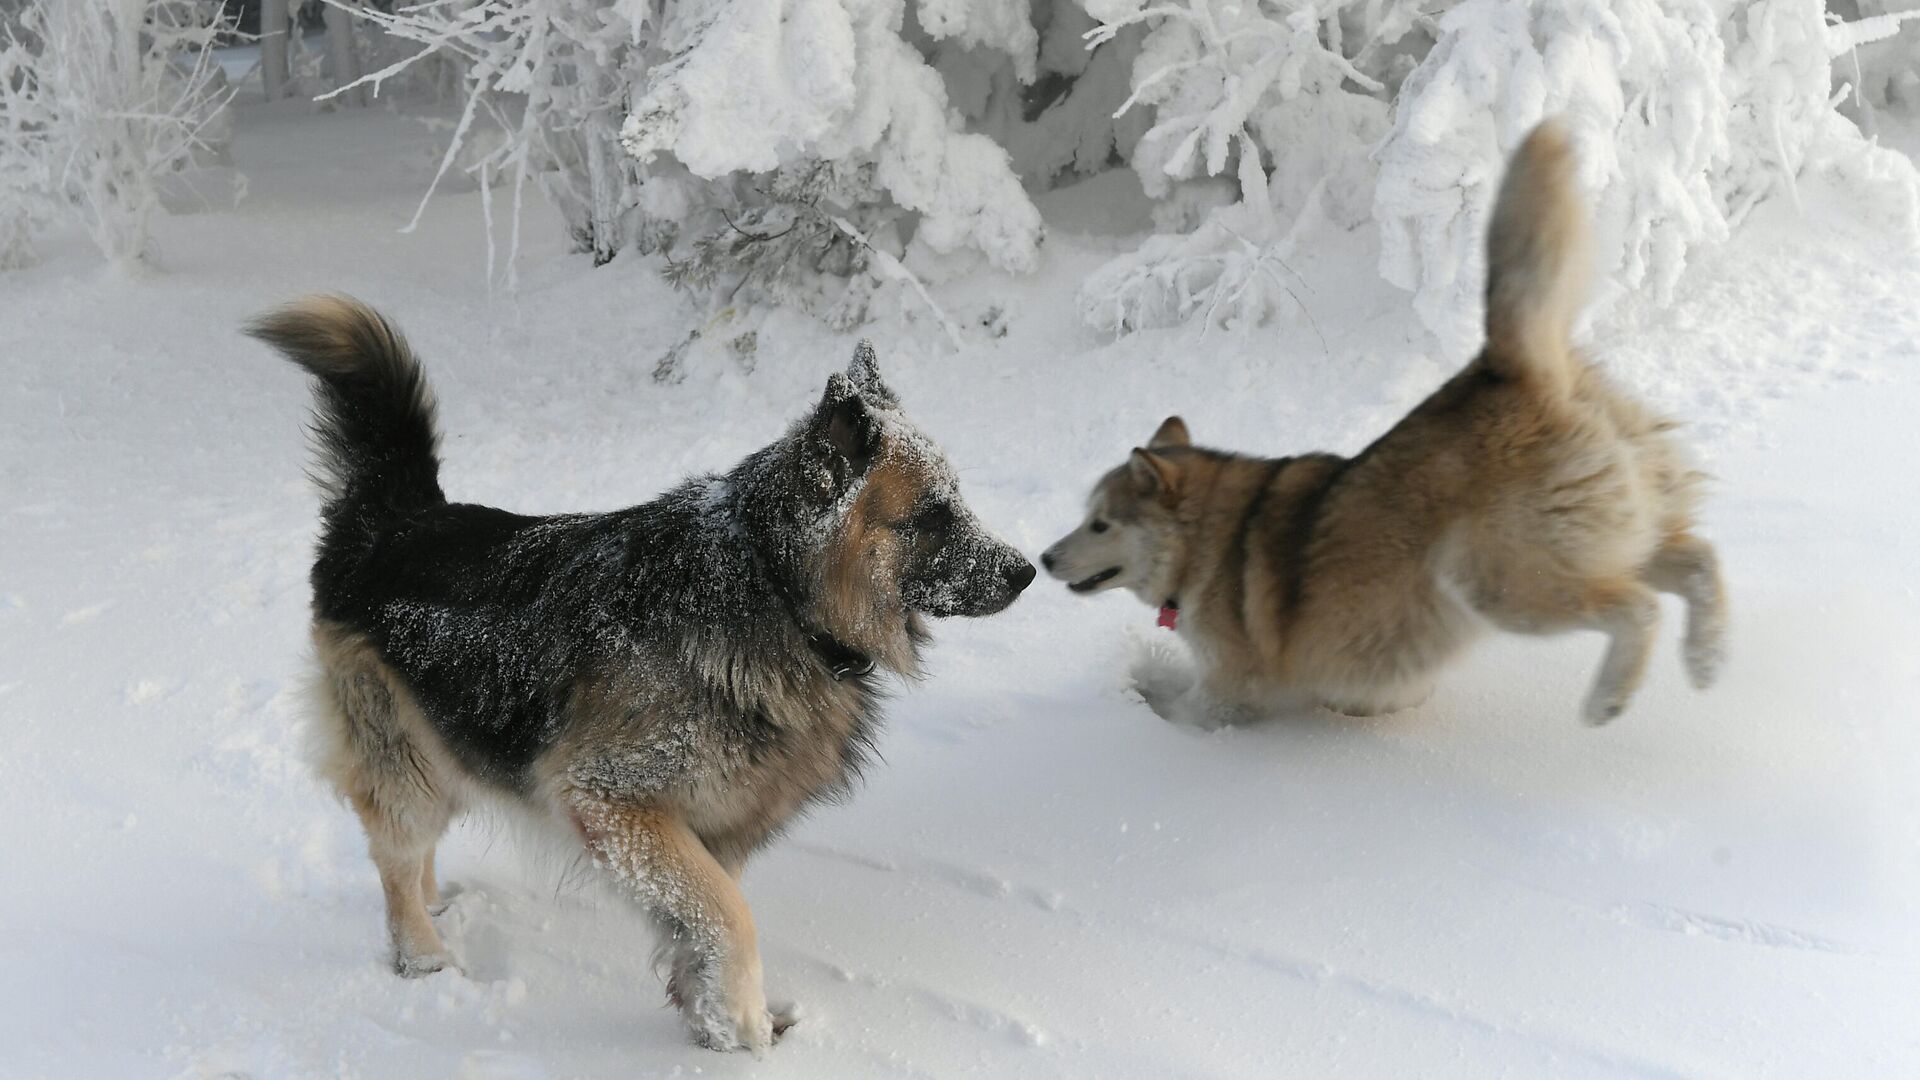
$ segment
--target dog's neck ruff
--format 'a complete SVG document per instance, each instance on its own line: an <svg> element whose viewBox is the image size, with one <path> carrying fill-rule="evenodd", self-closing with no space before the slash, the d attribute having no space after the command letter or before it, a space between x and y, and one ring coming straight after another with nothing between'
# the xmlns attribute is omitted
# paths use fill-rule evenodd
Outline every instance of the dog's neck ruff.
<svg viewBox="0 0 1920 1080"><path fill-rule="evenodd" d="M793 624L804 637L809 649L835 682L864 678L874 672L877 666L874 658L839 639L827 631L814 627L803 614L803 608L787 585L775 572L757 544L749 543L749 550L765 581L781 599Z"/></svg>

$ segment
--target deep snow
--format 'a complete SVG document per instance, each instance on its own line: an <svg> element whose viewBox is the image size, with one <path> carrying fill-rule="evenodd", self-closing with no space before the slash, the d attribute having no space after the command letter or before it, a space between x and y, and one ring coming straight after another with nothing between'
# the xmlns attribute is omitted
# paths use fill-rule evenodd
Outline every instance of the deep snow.
<svg viewBox="0 0 1920 1080"><path fill-rule="evenodd" d="M600 271L560 251L551 222L534 219L518 294L487 291L477 192L442 196L413 235L398 234L435 164L433 131L380 110L314 115L294 104L242 110L232 150L249 192L237 208L194 202L159 228L165 275L109 277L75 236L51 242L44 266L0 278L0 876L0 1076L503 1077L643 1076L1912 1075L1920 1071L1920 616L1912 468L1920 403L1920 260L1852 220L1845 200L1807 184L1808 217L1768 205L1729 246L1699 256L1666 312L1613 303L1593 345L1622 381L1680 417L1718 481L1706 511L1736 605L1732 657L1720 688L1699 695L1683 684L1672 608L1650 684L1621 721L1595 732L1574 717L1601 648L1597 637L1487 641L1418 710L1366 723L1318 714L1207 734L1169 726L1130 691L1130 670L1178 662L1148 609L1121 595L1086 601L1044 581L1000 618L940 625L929 680L900 694L863 791L807 819L747 871L772 996L799 1000L806 1019L762 1061L696 1050L663 1000L637 916L550 866L526 864L497 823L462 825L442 849L441 875L459 888L440 927L467 971L406 983L386 971L379 890L352 816L311 781L300 758L306 572L316 500L303 476L305 390L293 371L235 330L242 319L303 290L347 289L392 313L425 356L441 400L448 491L531 512L613 507L650 497L688 472L724 467L778 432L846 361L852 338L786 312L705 321L714 339L758 328L752 373L723 349L693 350L678 385L654 383L655 361L707 315L627 256ZM1124 175L1039 200L1055 224L1037 277L978 276L937 290L971 341L958 357L906 296L869 333L909 414L945 446L982 518L1031 553L1073 524L1086 484L1176 410L1204 441L1273 452L1359 448L1465 359L1433 354L1405 296L1377 281L1371 232L1307 235L1296 262L1314 319L1236 332L1191 327L1108 341L1074 323L1078 280L1133 241Z"/></svg>

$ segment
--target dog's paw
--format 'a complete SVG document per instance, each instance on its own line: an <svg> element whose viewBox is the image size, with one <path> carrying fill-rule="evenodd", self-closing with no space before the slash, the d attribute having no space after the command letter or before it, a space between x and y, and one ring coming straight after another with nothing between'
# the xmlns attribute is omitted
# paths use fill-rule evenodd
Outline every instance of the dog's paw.
<svg viewBox="0 0 1920 1080"><path fill-rule="evenodd" d="M746 1050L758 1055L772 1045L776 1036L776 1018L769 1012L760 981L758 963L736 969L727 977L711 966L694 964L684 973L685 977L670 983L669 994L678 996L695 1041L705 1048L720 1051Z"/></svg>
<svg viewBox="0 0 1920 1080"><path fill-rule="evenodd" d="M776 1037L776 1028L773 1016L762 1004L724 1012L697 1007L689 1011L688 1017L696 1043L707 1049L725 1052L743 1050L758 1055L772 1045Z"/></svg>
<svg viewBox="0 0 1920 1080"><path fill-rule="evenodd" d="M460 970L450 952L444 950L430 953L396 955L393 961L393 968L396 974L409 979L422 978L444 970Z"/></svg>
<svg viewBox="0 0 1920 1080"><path fill-rule="evenodd" d="M1242 706L1220 700L1198 686L1194 686L1170 705L1162 715L1171 723L1203 732L1211 732L1247 724L1259 718L1252 711Z"/></svg>
<svg viewBox="0 0 1920 1080"><path fill-rule="evenodd" d="M1583 723L1592 727L1602 726L1619 717L1624 711L1628 702L1628 695L1618 692L1610 692L1597 688L1584 704L1581 716Z"/></svg>
<svg viewBox="0 0 1920 1080"><path fill-rule="evenodd" d="M768 1011L771 1019L773 1040L776 1042L801 1021L804 1015L802 1008L796 1002L776 1002L769 1004Z"/></svg>
<svg viewBox="0 0 1920 1080"><path fill-rule="evenodd" d="M1138 646L1128 672L1130 686L1155 713L1165 718L1173 719L1173 711L1194 686L1196 677L1190 662L1183 656L1177 644L1149 639Z"/></svg>
<svg viewBox="0 0 1920 1080"><path fill-rule="evenodd" d="M1689 635L1683 650L1683 660L1690 683L1697 691L1711 688L1717 680L1725 660L1724 640L1721 634Z"/></svg>

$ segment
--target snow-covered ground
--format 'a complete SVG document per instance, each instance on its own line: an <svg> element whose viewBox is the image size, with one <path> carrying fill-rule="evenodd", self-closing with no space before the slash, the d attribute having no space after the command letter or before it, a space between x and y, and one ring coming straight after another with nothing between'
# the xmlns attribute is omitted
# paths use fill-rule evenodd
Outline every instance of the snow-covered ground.
<svg viewBox="0 0 1920 1080"><path fill-rule="evenodd" d="M1726 248L1698 257L1666 312L1615 305L1593 348L1625 382L1683 419L1718 482L1706 515L1737 605L1733 658L1720 688L1698 695L1683 684L1672 618L1649 686L1622 720L1596 732L1574 717L1601 646L1595 637L1488 641L1418 710L1372 722L1315 715L1207 734L1168 725L1130 690L1130 670L1177 661L1148 610L1120 595L1085 601L1043 581L1003 617L941 626L928 681L898 696L877 766L850 805L820 809L747 871L772 996L801 1001L806 1019L762 1061L696 1050L663 1000L641 921L621 904L516 856L503 828L469 822L442 848L442 876L458 887L440 927L466 970L408 983L387 972L379 890L354 818L310 780L300 757L306 582L316 500L303 478L305 386L236 325L304 290L347 289L393 314L427 359L442 400L446 488L457 497L534 511L612 507L646 498L686 472L727 466L810 402L852 341L798 315L761 315L752 373L723 351L693 352L679 384L653 382L654 363L704 317L638 259L593 270L536 210L518 293L488 292L477 192L441 197L413 235L398 234L434 165L435 133L384 111L321 115L293 105L242 111L232 151L249 193L235 209L214 198L160 224L164 276L110 277L75 236L52 242L45 264L0 280L0 1077L1197 1076L1909 1076L1920 1074L1920 519L1911 471L1920 440L1920 259L1852 221L1845 198L1803 182L1806 216L1770 205ZM972 339L960 356L926 323L894 315L867 329L908 409L946 446L982 516L1030 552L1071 526L1086 484L1174 410L1207 442L1271 452L1359 448L1465 358L1432 355L1404 296L1377 281L1372 234L1327 232L1301 245L1310 321L1245 331L1164 330L1110 343L1074 323L1073 289L1136 222L1121 176L1040 200L1055 226L1039 276L961 280L937 293ZM1882 118L1911 151L1917 129Z"/></svg>

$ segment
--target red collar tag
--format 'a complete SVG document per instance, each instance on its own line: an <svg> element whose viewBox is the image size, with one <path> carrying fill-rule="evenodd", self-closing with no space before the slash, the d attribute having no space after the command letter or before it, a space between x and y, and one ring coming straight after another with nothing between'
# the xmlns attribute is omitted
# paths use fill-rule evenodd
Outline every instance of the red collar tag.
<svg viewBox="0 0 1920 1080"><path fill-rule="evenodd" d="M1177 623L1180 609L1174 603L1169 603L1160 607L1156 626L1172 630L1177 630Z"/></svg>

